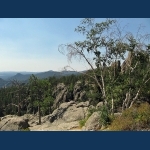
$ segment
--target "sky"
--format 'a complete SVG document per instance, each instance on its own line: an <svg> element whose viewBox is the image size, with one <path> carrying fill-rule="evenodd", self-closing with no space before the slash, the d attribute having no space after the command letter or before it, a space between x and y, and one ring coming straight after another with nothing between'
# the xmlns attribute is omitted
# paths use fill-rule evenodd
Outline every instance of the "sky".
<svg viewBox="0 0 150 150"><path fill-rule="evenodd" d="M58 50L58 46L61 44L71 43L80 40L84 38L73 30L80 24L81 18L0 18L0 72L5 71L19 71L17 72L26 71L36 72L52 70L57 71L62 71L65 66L70 65L75 70L79 71L89 69L84 62L80 62L75 60L70 64L68 64L67 57L61 54ZM117 18L120 22L121 26L127 25L127 29L132 32L136 32L141 23L145 27L145 31L150 33L150 18L120 18L122 19ZM97 18L96 21L104 21L106 18Z"/></svg>

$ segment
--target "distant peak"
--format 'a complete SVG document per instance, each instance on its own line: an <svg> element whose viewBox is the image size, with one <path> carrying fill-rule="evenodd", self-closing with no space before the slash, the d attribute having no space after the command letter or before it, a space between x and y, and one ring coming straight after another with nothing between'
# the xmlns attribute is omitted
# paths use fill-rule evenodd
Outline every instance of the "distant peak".
<svg viewBox="0 0 150 150"><path fill-rule="evenodd" d="M15 74L18 76L22 75L24 74L19 73Z"/></svg>

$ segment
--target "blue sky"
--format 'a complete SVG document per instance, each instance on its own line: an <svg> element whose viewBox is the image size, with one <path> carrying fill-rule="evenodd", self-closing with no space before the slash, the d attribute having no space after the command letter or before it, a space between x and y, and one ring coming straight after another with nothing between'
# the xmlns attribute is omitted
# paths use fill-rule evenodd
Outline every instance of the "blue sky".
<svg viewBox="0 0 150 150"><path fill-rule="evenodd" d="M64 66L68 65L67 57L58 52L58 46L61 44L70 43L81 39L82 37L77 33L73 30L80 24L81 18L41 18L0 18L0 52L1 56L0 63L0 71L46 71L50 70L61 71ZM135 33L140 24L144 25L146 31L150 33L150 19L146 18L141 18L143 19L137 18L125 18L119 19L121 27L128 24L127 29ZM73 61L70 65L76 70L84 70L88 67L83 63L77 61ZM105 20L104 18L98 20L100 21Z"/></svg>

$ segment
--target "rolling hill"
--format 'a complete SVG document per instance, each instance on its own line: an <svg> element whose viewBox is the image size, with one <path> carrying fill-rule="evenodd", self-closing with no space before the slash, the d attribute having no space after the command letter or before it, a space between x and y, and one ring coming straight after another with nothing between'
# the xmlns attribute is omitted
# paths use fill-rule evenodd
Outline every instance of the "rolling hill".
<svg viewBox="0 0 150 150"><path fill-rule="evenodd" d="M7 83L8 85L8 81L6 81L1 78L0 79L0 87L4 87Z"/></svg>
<svg viewBox="0 0 150 150"><path fill-rule="evenodd" d="M9 72L11 73L7 72L7 73L5 72L3 73L2 71L0 74L1 75L0 78L1 76L0 81L0 88L6 85L7 83L7 86L9 82L13 80L19 80L17 81L27 82L27 81L30 77L33 74L39 78L42 79L54 76L57 77L63 76L67 76L73 74L77 75L78 74L80 73L73 71L64 71L60 72L49 70L51 71L41 72L19 72L21 73L13 72Z"/></svg>

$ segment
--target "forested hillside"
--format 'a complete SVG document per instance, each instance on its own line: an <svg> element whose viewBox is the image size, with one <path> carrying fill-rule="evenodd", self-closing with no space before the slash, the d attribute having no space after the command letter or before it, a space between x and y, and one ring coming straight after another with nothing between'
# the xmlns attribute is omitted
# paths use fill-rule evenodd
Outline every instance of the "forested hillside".
<svg viewBox="0 0 150 150"><path fill-rule="evenodd" d="M2 87L6 87L10 85L11 85L11 81L14 80L20 81L26 83L27 83L29 79L32 74L36 76L40 79L42 79L55 76L55 77L66 76L74 74L79 74L78 72L74 71L60 71L62 72L54 71L50 70L50 71L41 72L35 73L37 72L23 72L19 73L15 72L1 72L0 77L1 75L0 82L0 88Z"/></svg>
<svg viewBox="0 0 150 150"><path fill-rule="evenodd" d="M5 88L0 88L0 115L2 116L10 114L15 114L22 115L26 113L37 113L38 109L38 104L41 105L42 109L42 115L49 114L49 108L50 110L52 105L53 107L53 102L55 97L52 91L56 88L58 84L63 83L67 86L70 91L74 89L73 88L76 82L81 79L82 83L84 81L82 76L73 75L60 77L61 78L55 77L50 77L46 79L40 79L33 75L30 78L28 83L26 83L26 84L19 81L15 80L12 81L12 86ZM29 106L31 110L33 111L29 110Z"/></svg>

